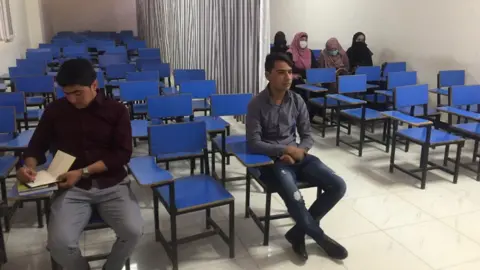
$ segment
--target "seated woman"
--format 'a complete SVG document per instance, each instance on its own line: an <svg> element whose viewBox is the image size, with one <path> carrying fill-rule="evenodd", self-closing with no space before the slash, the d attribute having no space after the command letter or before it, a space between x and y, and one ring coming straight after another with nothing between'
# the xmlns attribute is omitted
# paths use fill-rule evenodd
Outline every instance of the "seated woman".
<svg viewBox="0 0 480 270"><path fill-rule="evenodd" d="M286 37L284 33L280 31L275 34L273 46L271 49L271 53L286 53L289 48L287 45Z"/></svg>
<svg viewBox="0 0 480 270"><path fill-rule="evenodd" d="M352 45L347 51L347 55L349 59L350 65L350 71L354 73L358 66L373 66L372 56L373 54L366 44L366 36L362 32L358 32L353 36Z"/></svg>
<svg viewBox="0 0 480 270"><path fill-rule="evenodd" d="M336 38L330 38L326 43L326 47L322 51L318 61L319 67L324 68L336 68L338 72L344 72L341 70L348 70L349 66L349 61L348 57L346 53Z"/></svg>
<svg viewBox="0 0 480 270"><path fill-rule="evenodd" d="M312 68L316 68L318 67L314 56L312 52L308 47L308 36L305 32L301 32L296 34L293 40L287 53L291 58L294 63L293 71L293 75L292 90L296 85L305 83L306 75L306 70Z"/></svg>

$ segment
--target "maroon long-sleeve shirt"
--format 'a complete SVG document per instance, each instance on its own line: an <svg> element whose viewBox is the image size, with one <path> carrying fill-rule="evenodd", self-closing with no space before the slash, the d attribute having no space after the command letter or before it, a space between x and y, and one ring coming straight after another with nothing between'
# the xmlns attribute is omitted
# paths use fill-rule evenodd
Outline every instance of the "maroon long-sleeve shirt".
<svg viewBox="0 0 480 270"><path fill-rule="evenodd" d="M130 160L132 153L132 132L128 110L121 104L116 101L107 98L99 93L89 106L84 109L77 109L64 98L55 101L48 105L36 129L25 153L25 158L34 157L40 165L46 162L45 154L48 149L60 150L77 158L70 170L81 169L101 160L105 163L108 170L102 173L93 175L89 178L81 179L75 186L89 190L92 186L92 178L96 181L101 189L113 186L121 182L127 175L124 167Z"/></svg>

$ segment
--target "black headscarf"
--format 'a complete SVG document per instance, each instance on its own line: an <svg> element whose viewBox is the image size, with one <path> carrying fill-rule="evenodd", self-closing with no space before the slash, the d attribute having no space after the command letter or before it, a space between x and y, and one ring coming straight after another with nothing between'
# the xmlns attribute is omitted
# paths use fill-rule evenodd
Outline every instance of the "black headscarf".
<svg viewBox="0 0 480 270"><path fill-rule="evenodd" d="M364 35L362 36L366 37L364 33L360 32L357 32L353 37L352 42L352 46L347 50L347 54L349 58L351 67L352 69L358 66L372 66L373 64L372 57L373 53L370 50L365 42L357 42L356 40L359 36Z"/></svg>
<svg viewBox="0 0 480 270"><path fill-rule="evenodd" d="M288 50L287 42L285 33L280 31L276 33L274 39L274 45L271 49L271 52L284 53Z"/></svg>

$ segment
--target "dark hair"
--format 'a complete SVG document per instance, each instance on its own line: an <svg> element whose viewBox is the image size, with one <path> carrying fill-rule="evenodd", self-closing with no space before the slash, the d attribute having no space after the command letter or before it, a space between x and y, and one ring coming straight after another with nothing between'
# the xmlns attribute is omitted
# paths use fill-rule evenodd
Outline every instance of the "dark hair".
<svg viewBox="0 0 480 270"><path fill-rule="evenodd" d="M294 65L294 64L290 57L287 54L283 53L272 53L268 55L267 56L265 62L265 71L270 72L271 72L275 65L275 62L280 61L286 62L292 69Z"/></svg>
<svg viewBox="0 0 480 270"><path fill-rule="evenodd" d="M286 40L286 36L284 32L280 31L276 33L274 39L274 45L277 46L286 46L287 42Z"/></svg>
<svg viewBox="0 0 480 270"><path fill-rule="evenodd" d="M97 74L89 60L80 58L78 59L73 59L65 61L61 66L57 75L56 80L58 84L62 87L75 85L86 86L91 86L94 81L96 80Z"/></svg>

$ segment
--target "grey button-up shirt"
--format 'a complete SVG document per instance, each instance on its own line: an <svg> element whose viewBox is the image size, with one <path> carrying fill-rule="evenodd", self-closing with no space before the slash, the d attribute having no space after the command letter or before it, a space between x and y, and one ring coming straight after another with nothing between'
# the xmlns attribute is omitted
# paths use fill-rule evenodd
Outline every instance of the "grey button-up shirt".
<svg viewBox="0 0 480 270"><path fill-rule="evenodd" d="M311 127L307 107L301 96L291 91L287 91L283 101L280 105L276 105L270 96L268 86L265 90L253 98L249 104L246 120L246 134L248 150L253 153L276 157L283 155L286 147L291 145L308 150L313 146L313 139L311 135ZM296 143L296 129L300 137L300 144Z"/></svg>

